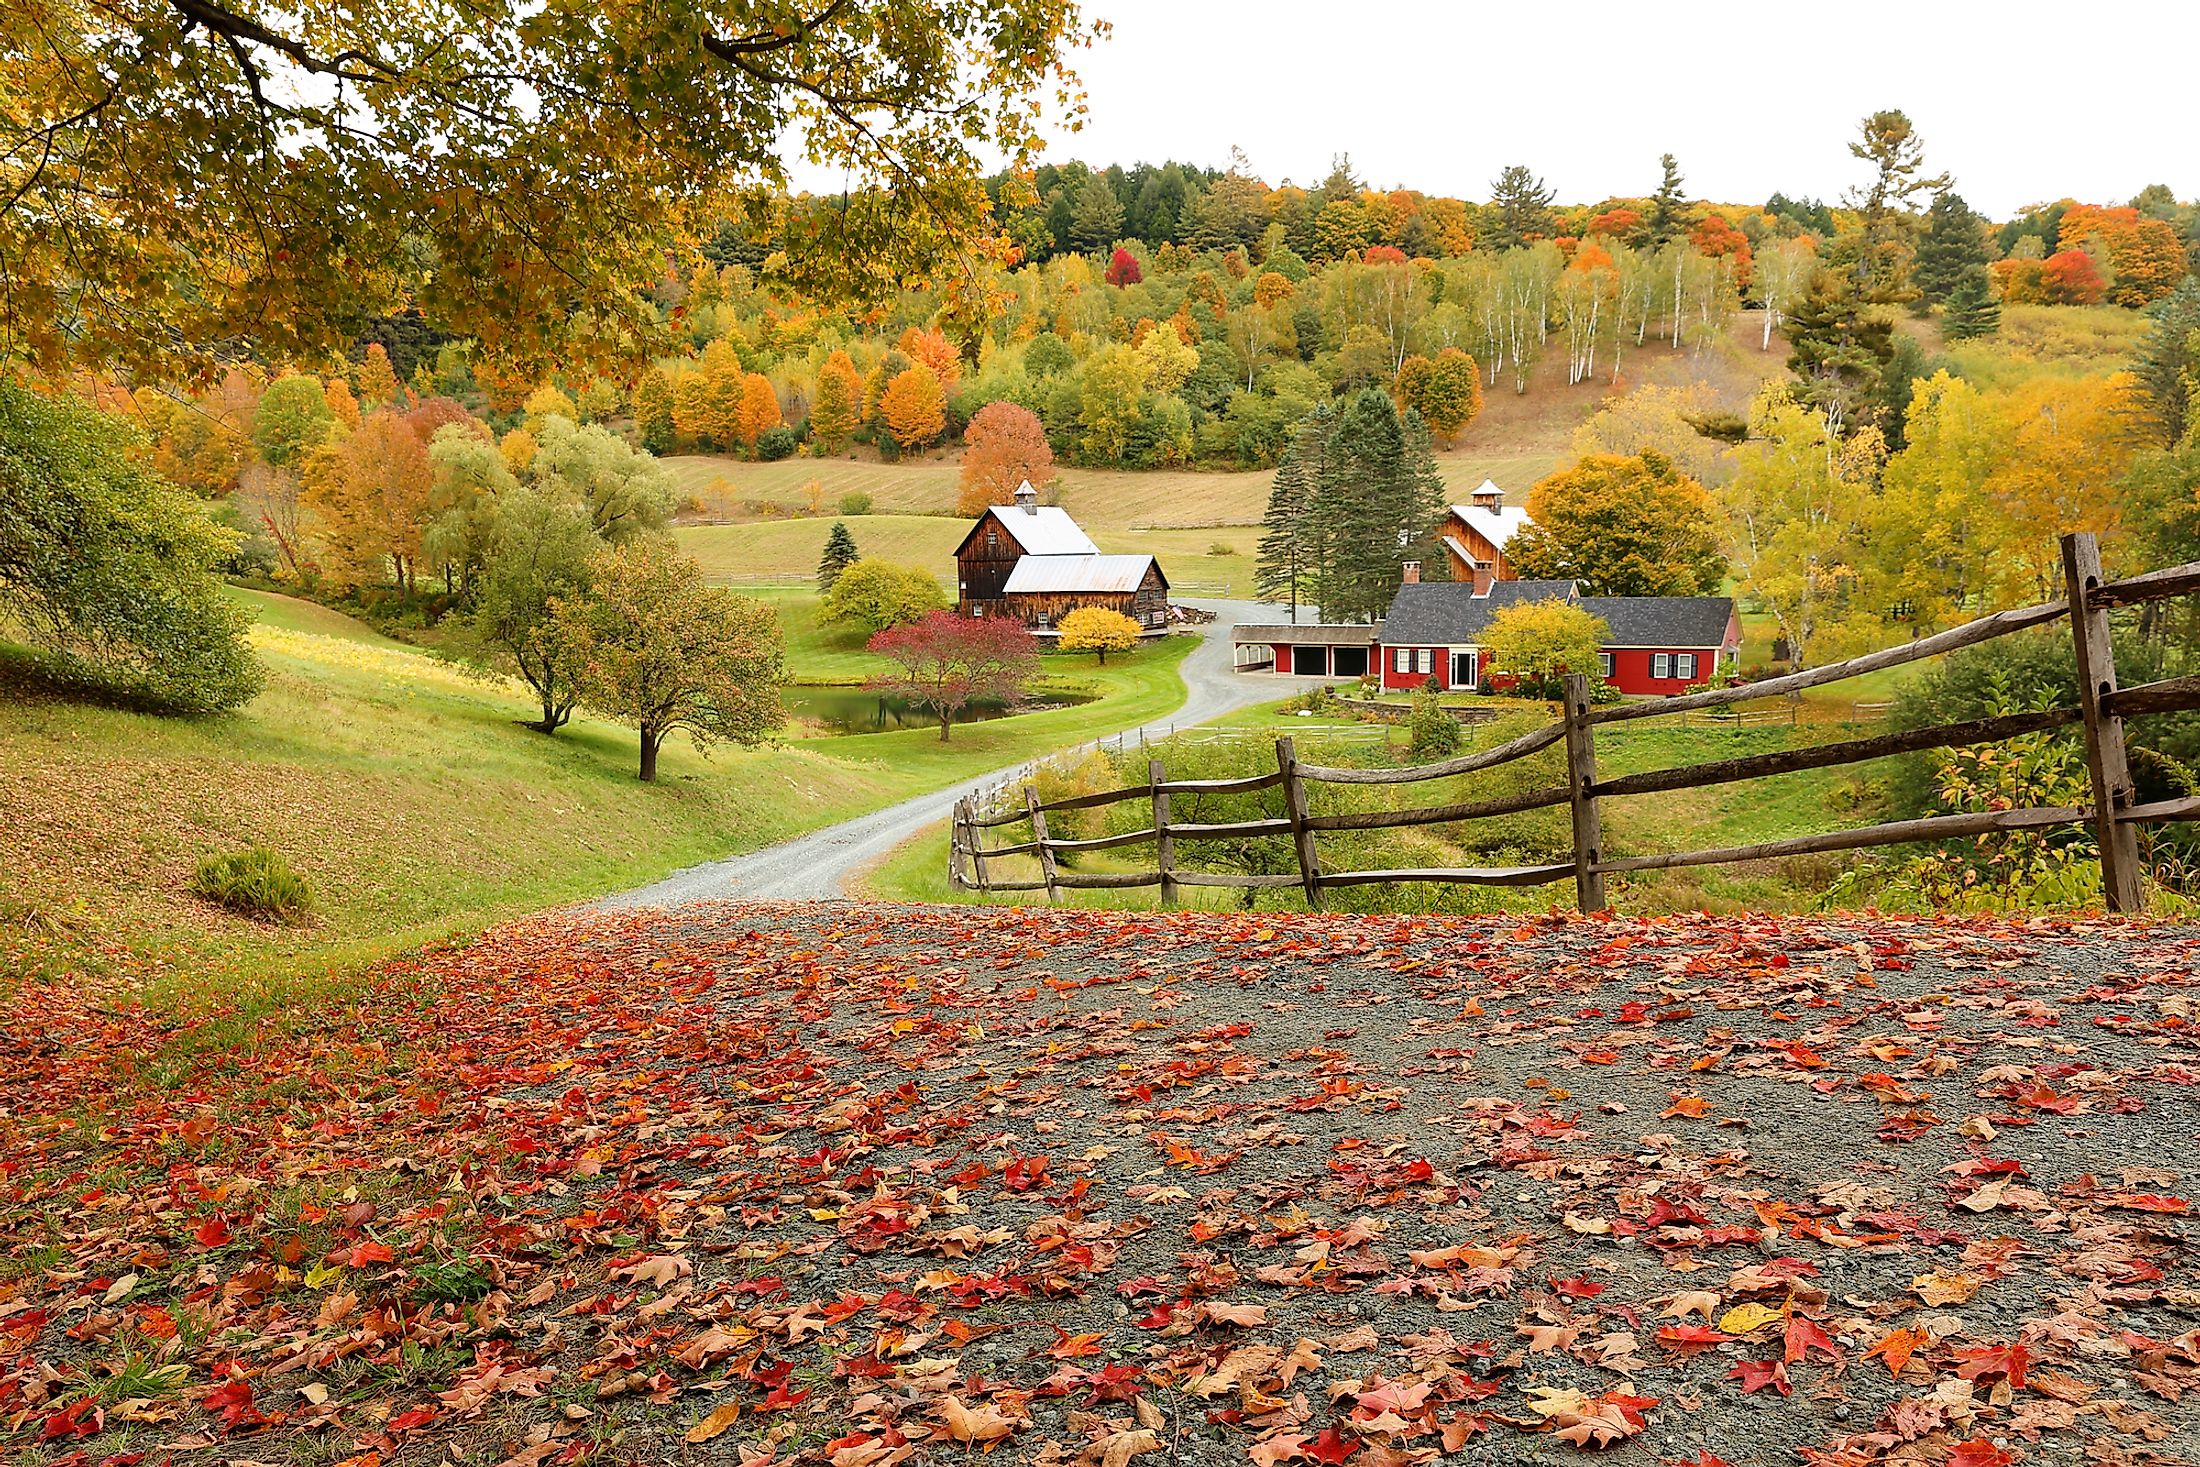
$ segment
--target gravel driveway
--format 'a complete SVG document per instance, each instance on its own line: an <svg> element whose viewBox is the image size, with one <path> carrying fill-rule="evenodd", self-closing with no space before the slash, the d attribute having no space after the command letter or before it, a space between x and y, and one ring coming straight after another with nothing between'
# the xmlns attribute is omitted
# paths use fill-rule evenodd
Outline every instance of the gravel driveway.
<svg viewBox="0 0 2200 1467"><path fill-rule="evenodd" d="M646 887L605 898L599 905L612 909L640 906L670 906L705 900L822 900L844 897L846 880L924 829L947 818L958 800L1028 767L1028 760L754 852L684 869ZM1186 700L1173 712L1124 732L1160 737L1173 729L1204 722L1246 706L1287 696L1296 689L1336 680L1239 674L1234 670L1229 631L1235 623L1276 620L1283 614L1277 606L1249 601L1191 600L1184 604L1216 612L1216 620L1205 627L1202 643L1180 665L1187 688ZM1048 749L1033 752L1036 760L1062 751Z"/></svg>

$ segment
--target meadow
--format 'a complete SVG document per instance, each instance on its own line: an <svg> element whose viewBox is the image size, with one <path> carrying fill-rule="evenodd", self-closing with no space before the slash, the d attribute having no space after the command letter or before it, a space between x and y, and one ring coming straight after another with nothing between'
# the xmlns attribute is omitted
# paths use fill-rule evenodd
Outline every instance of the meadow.
<svg viewBox="0 0 2200 1467"><path fill-rule="evenodd" d="M520 726L534 710L513 685L482 679L322 606L262 592L236 591L258 618L250 637L267 670L267 689L237 713L205 718L161 717L61 698L9 677L0 695L0 827L11 831L9 863L0 872L0 969L21 980L87 971L165 1005L300 1003L374 959L515 915L638 885L682 866L742 852L1166 712L1182 697L1175 665L1191 643L1173 638L1097 668L1088 657L1047 658L1045 685L1095 695L1094 702L959 728L947 744L928 728L844 737L795 737L758 749L719 748L704 759L681 737L667 744L657 785L637 782L633 730L583 716L553 738ZM190 895L191 872L201 858L258 844L274 847L315 887L316 911L308 924L286 927L233 916ZM798 656L824 652L814 625L782 596ZM840 670L861 677L860 646Z"/></svg>

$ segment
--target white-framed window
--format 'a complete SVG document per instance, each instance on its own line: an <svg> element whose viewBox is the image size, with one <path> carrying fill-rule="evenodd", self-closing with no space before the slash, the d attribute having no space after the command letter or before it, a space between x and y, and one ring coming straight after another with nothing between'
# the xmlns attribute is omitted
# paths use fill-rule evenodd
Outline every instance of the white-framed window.
<svg viewBox="0 0 2200 1467"><path fill-rule="evenodd" d="M1677 653L1675 657L1675 676L1692 683L1697 677L1697 653Z"/></svg>
<svg viewBox="0 0 2200 1467"><path fill-rule="evenodd" d="M1394 648L1393 665L1394 671L1401 674L1411 673L1412 659L1411 649L1404 647Z"/></svg>
<svg viewBox="0 0 2200 1467"><path fill-rule="evenodd" d="M1615 675L1615 655L1610 652L1599 652L1600 674L1605 680L1609 680Z"/></svg>
<svg viewBox="0 0 2200 1467"><path fill-rule="evenodd" d="M1427 648L1421 648L1416 650L1416 664L1415 671L1419 674L1430 674L1433 670L1433 649Z"/></svg>
<svg viewBox="0 0 2200 1467"><path fill-rule="evenodd" d="M1662 679L1669 678L1672 674L1672 655L1665 652L1655 652L1651 658L1651 674L1653 678Z"/></svg>

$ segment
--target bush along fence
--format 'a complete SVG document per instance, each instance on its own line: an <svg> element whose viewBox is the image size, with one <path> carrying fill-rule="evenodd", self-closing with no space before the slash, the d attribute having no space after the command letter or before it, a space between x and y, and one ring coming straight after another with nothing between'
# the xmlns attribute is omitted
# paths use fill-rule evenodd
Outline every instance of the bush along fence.
<svg viewBox="0 0 2200 1467"><path fill-rule="evenodd" d="M1029 784L960 802L952 820L949 866L954 887L981 892L1044 891L1051 902L1065 889L1158 887L1161 906L1174 907L1182 887L1300 888L1310 909L1320 910L1324 890L1362 884L1418 882L1526 886L1573 880L1580 910L1605 910L1607 875L1684 866L1715 865L2089 823L2097 836L2106 902L2112 912L2137 911L2144 901L2137 828L2146 822L2200 819L2200 795L2137 804L2123 735L2126 718L2200 708L2200 674L2118 688L2110 648L2109 610L2200 591L2200 562L2105 583L2094 535L2063 537L2066 598L1997 613L1897 647L1747 685L1595 707L1583 676L1567 678L1560 720L1490 749L1436 763L1397 769L1332 768L1300 762L1289 736L1276 740L1276 770L1238 779L1169 781L1160 760L1150 761L1147 784L1042 802ZM1743 846L1612 857L1603 850L1599 806L1604 799L1738 782L1928 750L1977 746L2082 722L2092 797L2090 806L2015 808L1914 818ZM1801 692L1982 643L2070 617L2079 706L2008 714L1603 779L1596 772L1596 730L1609 723L1680 714ZM1317 844L1322 833L1443 824L1564 805L1571 815L1572 849L1566 860L1536 865L1414 869L1325 869ZM1566 781L1479 801L1333 814L1311 814L1307 792L1312 784L1407 785L1488 770L1529 756L1563 743ZM1240 874L1188 870L1178 864L1180 843L1289 836L1296 874ZM1260 792L1281 786L1283 815L1191 824L1171 820L1171 797ZM1047 815L1126 802L1147 802L1151 825L1088 839L1050 839ZM1157 857L1152 871L1082 872L1060 870L1060 855L1150 844ZM994 880L989 864L1022 854L1036 857L1038 880ZM1028 840L988 847L989 831L1027 825Z"/></svg>

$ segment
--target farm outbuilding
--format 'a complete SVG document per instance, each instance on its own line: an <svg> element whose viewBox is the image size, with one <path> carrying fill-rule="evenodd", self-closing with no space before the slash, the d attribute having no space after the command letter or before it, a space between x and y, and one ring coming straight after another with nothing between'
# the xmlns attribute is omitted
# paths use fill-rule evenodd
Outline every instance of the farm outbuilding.
<svg viewBox="0 0 2200 1467"><path fill-rule="evenodd" d="M1062 617L1082 607L1101 606L1133 618L1146 636L1163 634L1169 623L1168 580L1152 555L1102 553L1064 509L1037 504L1037 493L1027 481L1018 488L1013 505L988 507L957 548L958 608L966 616L1014 616L1041 637L1053 636Z"/></svg>

